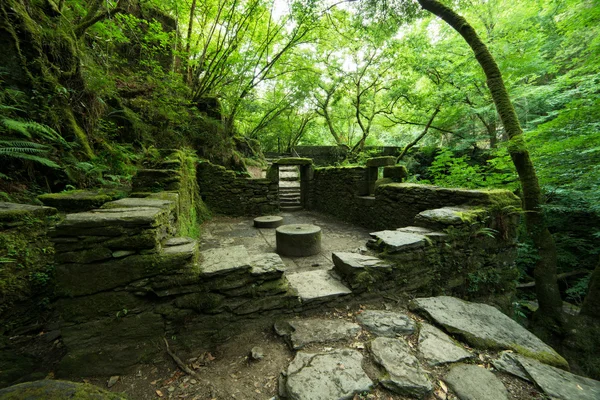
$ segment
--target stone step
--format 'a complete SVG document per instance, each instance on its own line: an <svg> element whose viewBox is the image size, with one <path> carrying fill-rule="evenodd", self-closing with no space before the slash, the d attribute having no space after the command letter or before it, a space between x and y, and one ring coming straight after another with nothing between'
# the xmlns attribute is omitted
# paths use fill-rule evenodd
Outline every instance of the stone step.
<svg viewBox="0 0 600 400"><path fill-rule="evenodd" d="M303 207L301 206L280 206L280 210L283 211L298 211L303 210Z"/></svg>
<svg viewBox="0 0 600 400"><path fill-rule="evenodd" d="M310 271L298 272L285 275L291 287L296 290L302 303L320 303L327 302L352 293L350 289L344 285L333 271L327 270L312 270Z"/></svg>
<svg viewBox="0 0 600 400"><path fill-rule="evenodd" d="M299 198L301 197L301 193L299 190L294 192L290 191L281 193L279 195L280 198Z"/></svg>
<svg viewBox="0 0 600 400"><path fill-rule="evenodd" d="M281 199L280 197L280 205L286 206L290 206L301 205L301 203L300 198L288 199Z"/></svg>

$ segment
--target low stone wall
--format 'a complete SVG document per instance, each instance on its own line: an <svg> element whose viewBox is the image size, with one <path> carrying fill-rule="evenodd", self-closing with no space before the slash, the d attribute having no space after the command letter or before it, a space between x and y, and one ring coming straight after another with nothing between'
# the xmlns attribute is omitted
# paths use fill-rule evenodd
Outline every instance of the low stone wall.
<svg viewBox="0 0 600 400"><path fill-rule="evenodd" d="M370 246L394 267L384 274L380 271L372 276L368 274L352 277L348 282L354 287L365 282L377 290L388 290L425 295L451 294L470 299L478 299L498 304L505 310L510 309L510 298L514 292L514 283L517 276L514 262L516 257L516 231L519 219L520 200L510 192L501 190L487 191L442 188L434 186L403 183L382 184L376 188L374 196L366 196L369 180L369 171L367 167L355 167L339 168L317 168L314 172L314 179L310 182L309 209L332 215L349 222L382 232L381 237L391 237L389 242L376 238ZM407 245L402 241L411 236L420 236L418 249ZM433 230L436 234L430 237L421 233L420 229ZM389 245L396 242L401 243L399 251L391 250ZM408 231L404 234L396 235L397 229L407 227Z"/></svg>
<svg viewBox="0 0 600 400"><path fill-rule="evenodd" d="M213 212L226 215L237 216L256 216L276 212L279 206L278 184L267 179L257 179L237 176L235 172L201 159L198 165L197 176L200 193L203 200Z"/></svg>

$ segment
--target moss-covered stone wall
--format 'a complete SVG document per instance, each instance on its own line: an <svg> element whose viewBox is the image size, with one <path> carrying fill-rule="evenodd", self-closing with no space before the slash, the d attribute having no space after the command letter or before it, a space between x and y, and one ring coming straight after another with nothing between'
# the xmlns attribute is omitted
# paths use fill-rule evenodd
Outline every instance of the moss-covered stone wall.
<svg viewBox="0 0 600 400"><path fill-rule="evenodd" d="M203 200L214 213L235 216L257 216L278 211L278 184L267 179L256 179L240 176L235 172L201 159L198 165L197 176L200 193Z"/></svg>

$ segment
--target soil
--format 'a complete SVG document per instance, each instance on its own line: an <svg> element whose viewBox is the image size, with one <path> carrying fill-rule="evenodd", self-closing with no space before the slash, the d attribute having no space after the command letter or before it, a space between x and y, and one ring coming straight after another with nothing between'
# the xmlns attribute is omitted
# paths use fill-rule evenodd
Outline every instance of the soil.
<svg viewBox="0 0 600 400"><path fill-rule="evenodd" d="M181 371L165 351L162 361L153 365L140 365L133 373L119 377L117 383L107 390L123 393L131 399L161 399L215 400L230 399L259 400L279 399L278 382L280 373L285 370L295 355L283 338L276 335L273 329L274 318L256 319L243 333L232 337L226 342L212 349L200 349L194 353L177 355L198 376L190 376ZM379 300L361 304L357 303L340 308L318 310L306 313L302 317L315 316L356 322L356 316L366 309L378 309L399 310L422 322L422 319L396 303ZM302 351L321 351L341 347L349 347L359 350L364 356L364 369L375 383L382 372L369 354L368 343L373 337L364 330L355 338L346 342L314 344L307 347ZM510 399L519 400L546 399L532 384L503 373L497 373L509 392ZM449 368L442 366L429 369L435 389L426 400L458 400L441 380ZM378 386L373 392L356 395L353 399L392 400L406 400L410 398L398 395ZM492 369L491 360L497 353L470 349L478 355L472 362L484 368ZM83 380L106 389L109 378L92 378ZM256 345L261 348L264 358L257 360L252 359L251 352ZM416 349L417 335L408 336L410 346Z"/></svg>

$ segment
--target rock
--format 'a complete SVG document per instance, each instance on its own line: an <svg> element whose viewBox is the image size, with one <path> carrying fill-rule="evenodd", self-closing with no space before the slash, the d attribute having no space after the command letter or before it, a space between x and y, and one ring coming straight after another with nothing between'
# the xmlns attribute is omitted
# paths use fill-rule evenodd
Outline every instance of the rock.
<svg viewBox="0 0 600 400"><path fill-rule="evenodd" d="M49 193L38 196L38 198L44 205L54 207L62 211L71 213L85 211L97 208L109 201L121 198L127 194L124 191L111 189L98 189L96 190L74 190L57 193Z"/></svg>
<svg viewBox="0 0 600 400"><path fill-rule="evenodd" d="M314 255L320 253L321 249L321 228L317 226L309 224L291 224L281 226L276 229L276 241L277 253L284 256L293 257L304 257Z"/></svg>
<svg viewBox="0 0 600 400"><path fill-rule="evenodd" d="M94 228L108 226L130 227L147 226L151 227L158 226L165 218L167 212L159 208L145 207L139 207L137 208L99 209L88 212L84 212L72 214L68 214L63 222L57 227L57 231L64 232L77 229ZM78 236L79 232L75 235L64 235L67 236Z"/></svg>
<svg viewBox="0 0 600 400"><path fill-rule="evenodd" d="M256 346L251 349L250 356L253 360L260 360L264 358L264 351L261 347L257 346Z"/></svg>
<svg viewBox="0 0 600 400"><path fill-rule="evenodd" d="M135 251L129 250L119 250L112 253L112 255L113 258L120 258L125 257L130 255L135 254Z"/></svg>
<svg viewBox="0 0 600 400"><path fill-rule="evenodd" d="M425 247L427 243L425 236L419 234L409 233L400 231L384 230L386 231L381 231L370 233L370 236L377 240L377 246L380 251L386 251L391 254Z"/></svg>
<svg viewBox="0 0 600 400"><path fill-rule="evenodd" d="M543 364L536 360L525 357L514 355L516 359L533 381L549 396L554 399L569 400L595 400L600 399L600 382L595 380L579 376L554 367Z"/></svg>
<svg viewBox="0 0 600 400"><path fill-rule="evenodd" d="M433 209L423 211L416 215L414 220L416 224L433 229L443 229L450 226L469 225L483 220L484 217L488 214L486 210L467 207L441 207L443 208Z"/></svg>
<svg viewBox="0 0 600 400"><path fill-rule="evenodd" d="M377 310L366 310L357 316L357 320L369 331L378 336L393 337L400 335L410 335L414 333L415 329L415 325L414 321L404 314L398 312Z"/></svg>
<svg viewBox="0 0 600 400"><path fill-rule="evenodd" d="M162 254L169 255L179 255L187 258L191 257L196 254L198 247L196 241L192 241L185 244L174 246L169 246L162 249Z"/></svg>
<svg viewBox="0 0 600 400"><path fill-rule="evenodd" d="M283 217L277 216L262 216L254 219L254 227L259 228L276 228L283 224Z"/></svg>
<svg viewBox="0 0 600 400"><path fill-rule="evenodd" d="M383 169L383 177L392 179L396 182L401 182L408 176L408 172L406 167L402 165L395 165L393 166L385 166Z"/></svg>
<svg viewBox="0 0 600 400"><path fill-rule="evenodd" d="M511 351L503 351L498 358L492 361L492 365L498 370L506 373L511 374L520 378L527 381L531 381L530 377L515 357L515 354Z"/></svg>
<svg viewBox="0 0 600 400"><path fill-rule="evenodd" d="M375 361L383 367L387 373L380 381L384 387L396 393L407 396L413 396L419 398L424 398L433 390L433 386L421 368L417 359L410 352L409 346L404 340L382 337L377 337L371 344L371 348Z"/></svg>
<svg viewBox="0 0 600 400"><path fill-rule="evenodd" d="M464 359L473 357L473 354L467 351L453 342L451 338L440 330L428 324L422 324L419 334L419 352L430 366L456 362Z"/></svg>
<svg viewBox="0 0 600 400"><path fill-rule="evenodd" d="M356 336L360 331L360 325L343 320L315 319L302 319L300 320L293 320L287 321L287 325L280 323L275 325L276 332L282 336L287 336L291 342L292 349L303 349L307 344L318 343L324 343L350 339Z"/></svg>
<svg viewBox="0 0 600 400"><path fill-rule="evenodd" d="M107 387L110 388L114 386L118 381L120 377L117 375L115 375L110 377L107 383Z"/></svg>
<svg viewBox="0 0 600 400"><path fill-rule="evenodd" d="M355 253L341 252L333 252L332 257L336 270L343 278L353 278L358 274L365 271L375 270L391 271L391 266L379 258Z"/></svg>
<svg viewBox="0 0 600 400"><path fill-rule="evenodd" d="M163 246L165 247L178 246L190 243L194 241L194 239L187 237L174 237L168 239L163 242Z"/></svg>
<svg viewBox="0 0 600 400"><path fill-rule="evenodd" d="M337 279L333 277L329 270L313 270L311 271L299 272L286 275L291 287L296 290L300 298L303 303L327 301L337 297L347 295L353 292Z"/></svg>
<svg viewBox="0 0 600 400"><path fill-rule="evenodd" d="M367 159L366 164L367 167L376 167L393 166L396 162L396 161L395 157L391 156L381 156L379 157L374 157Z"/></svg>
<svg viewBox="0 0 600 400"><path fill-rule="evenodd" d="M275 253L264 253L251 256L249 263L251 267L250 276L259 277L263 279L276 279L281 277L287 268L280 256Z"/></svg>
<svg viewBox="0 0 600 400"><path fill-rule="evenodd" d="M361 366L363 357L357 350L340 349L325 353L312 353L298 352L296 356L287 369L287 378L285 382L285 392L290 400L326 400L351 399L355 394L370 390L373 386L371 379L366 375Z"/></svg>
<svg viewBox="0 0 600 400"><path fill-rule="evenodd" d="M113 255L112 251L107 248L101 246L97 246L90 249L82 250L71 252L57 253L55 256L55 261L58 263L73 263L86 264L108 259L114 256Z"/></svg>
<svg viewBox="0 0 600 400"><path fill-rule="evenodd" d="M145 207L160 208L173 209L177 205L172 201L153 198L139 198L127 197L115 201L111 201L107 203L102 206L103 209L126 208Z"/></svg>
<svg viewBox="0 0 600 400"><path fill-rule="evenodd" d="M0 399L5 400L12 400L43 399L52 400L75 399L98 400L125 400L126 398L116 393L108 392L90 384L79 383L57 380L39 380L20 384L8 387L0 390Z"/></svg>
<svg viewBox="0 0 600 400"><path fill-rule="evenodd" d="M508 392L500 380L491 372L484 368L474 365L468 365L461 364L452 367L444 380L461 400L508 400Z"/></svg>
<svg viewBox="0 0 600 400"><path fill-rule="evenodd" d="M224 247L206 250L201 253L202 258L201 267L203 276L214 276L226 274L236 270L245 269L250 269L250 265L248 264L250 257L246 249L243 245Z"/></svg>
<svg viewBox="0 0 600 400"><path fill-rule="evenodd" d="M495 308L488 305L469 302L448 296L415 299L410 304L410 308L426 315L451 333L459 335L468 343L474 347L486 349L510 349L516 352L535 358L552 365L568 367L568 363L553 349L513 320Z"/></svg>

